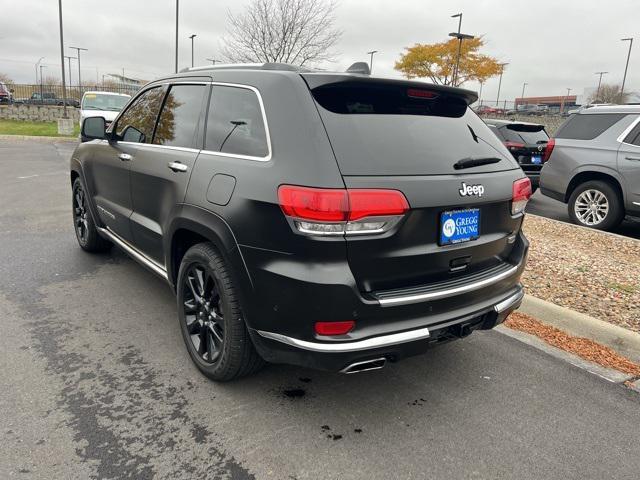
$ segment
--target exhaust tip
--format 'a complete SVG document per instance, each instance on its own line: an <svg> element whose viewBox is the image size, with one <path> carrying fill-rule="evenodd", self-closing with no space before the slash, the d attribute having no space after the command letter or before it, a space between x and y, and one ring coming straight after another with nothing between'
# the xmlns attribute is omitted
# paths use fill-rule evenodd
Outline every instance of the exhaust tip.
<svg viewBox="0 0 640 480"><path fill-rule="evenodd" d="M341 370L340 369L340 373L350 374L359 373L367 371L376 370L382 369L386 364L387 360L384 356L380 358L357 362L351 364Z"/></svg>

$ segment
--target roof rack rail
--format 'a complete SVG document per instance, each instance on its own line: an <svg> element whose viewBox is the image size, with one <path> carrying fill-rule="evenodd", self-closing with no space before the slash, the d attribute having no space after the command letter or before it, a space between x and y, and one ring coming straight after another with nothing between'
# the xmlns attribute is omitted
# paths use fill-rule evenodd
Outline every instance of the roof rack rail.
<svg viewBox="0 0 640 480"><path fill-rule="evenodd" d="M268 70L291 71L302 71L306 69L289 64L273 62L266 62L264 63L232 63L224 64L208 65L193 67L188 67L180 70L180 73L189 72L208 70L243 69L252 70Z"/></svg>

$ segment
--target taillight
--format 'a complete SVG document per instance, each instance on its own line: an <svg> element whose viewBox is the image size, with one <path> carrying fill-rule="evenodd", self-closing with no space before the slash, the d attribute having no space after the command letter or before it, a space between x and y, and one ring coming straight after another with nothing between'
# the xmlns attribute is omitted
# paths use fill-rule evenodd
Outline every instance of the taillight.
<svg viewBox="0 0 640 480"><path fill-rule="evenodd" d="M507 141L505 141L504 143L507 148L511 150L515 150L524 148L526 144L522 143Z"/></svg>
<svg viewBox="0 0 640 480"><path fill-rule="evenodd" d="M321 335L343 335L351 331L355 326L355 321L334 321L332 322L316 322L314 327L316 334Z"/></svg>
<svg viewBox="0 0 640 480"><path fill-rule="evenodd" d="M550 138L547 143L542 157L542 161L543 163L549 160L550 157L553 151L555 144L555 140L554 138Z"/></svg>
<svg viewBox="0 0 640 480"><path fill-rule="evenodd" d="M410 208L405 196L399 191L380 189L327 189L285 185L281 185L278 190L279 203L285 215L292 219L299 232L312 235L375 234L386 232L396 224Z"/></svg>
<svg viewBox="0 0 640 480"><path fill-rule="evenodd" d="M526 205L532 194L531 180L527 177L514 181L512 189L512 197L511 212L513 216L524 212Z"/></svg>

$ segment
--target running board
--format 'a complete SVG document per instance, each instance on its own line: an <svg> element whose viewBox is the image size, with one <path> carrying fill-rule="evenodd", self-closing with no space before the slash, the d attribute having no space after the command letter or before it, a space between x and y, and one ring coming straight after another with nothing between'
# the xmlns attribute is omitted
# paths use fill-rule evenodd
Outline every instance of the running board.
<svg viewBox="0 0 640 480"><path fill-rule="evenodd" d="M99 233L122 249L126 253L135 260L155 273L167 281L169 281L167 272L165 268L145 255L119 236L107 228L96 227Z"/></svg>

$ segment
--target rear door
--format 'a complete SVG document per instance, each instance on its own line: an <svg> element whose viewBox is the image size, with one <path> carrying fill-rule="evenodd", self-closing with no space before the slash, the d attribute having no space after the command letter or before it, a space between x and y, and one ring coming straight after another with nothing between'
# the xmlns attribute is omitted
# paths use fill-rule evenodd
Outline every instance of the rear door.
<svg viewBox="0 0 640 480"><path fill-rule="evenodd" d="M617 160L618 170L625 184L625 190L627 202L627 208L634 211L640 211L640 121L639 121L622 140L618 153Z"/></svg>
<svg viewBox="0 0 640 480"><path fill-rule="evenodd" d="M161 109L151 143L136 146L131 163L131 175L132 213L130 218L133 237L136 246L155 261L164 265L163 235L168 227L167 223L174 215L174 211L183 200L192 169L202 145L204 126L204 115L209 88L208 83L176 83L169 87Z"/></svg>
<svg viewBox="0 0 640 480"><path fill-rule="evenodd" d="M417 286L502 265L513 245L506 239L519 229L522 218L510 216L510 205L514 180L524 176L514 159L481 119L467 107L467 100L459 90L430 90L431 86L414 82L379 82L374 79L350 80L311 87L347 188L379 188L400 190L409 202L411 210L397 228L382 235L347 237L347 250L350 267L362 291L368 292ZM472 225L471 235L451 236L445 225L451 219ZM483 165L457 169L461 162L469 166L472 159L489 160Z"/></svg>

